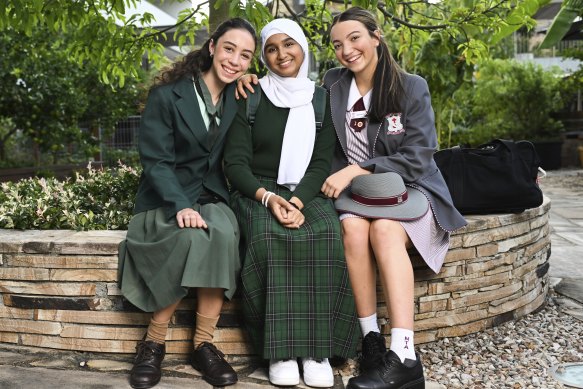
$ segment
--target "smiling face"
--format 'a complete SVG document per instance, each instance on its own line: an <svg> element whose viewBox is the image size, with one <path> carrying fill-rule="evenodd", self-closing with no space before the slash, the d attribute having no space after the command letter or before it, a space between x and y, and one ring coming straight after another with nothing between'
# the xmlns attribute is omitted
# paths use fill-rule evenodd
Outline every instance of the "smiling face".
<svg viewBox="0 0 583 389"><path fill-rule="evenodd" d="M226 84L233 82L246 72L250 65L255 51L255 42L253 37L246 29L229 29L215 42L211 41L209 47L210 52L213 57L211 69L217 79Z"/></svg>
<svg viewBox="0 0 583 389"><path fill-rule="evenodd" d="M373 74L378 62L378 57L377 48L380 43L380 32L376 31L372 35L362 22L351 20L347 20L335 24L331 30L331 39L337 59L344 66L356 74Z"/></svg>
<svg viewBox="0 0 583 389"><path fill-rule="evenodd" d="M304 60L304 53L302 48L299 43L286 34L278 33L269 37L265 43L263 54L268 68L274 73L282 77L297 77L301 66Z"/></svg>

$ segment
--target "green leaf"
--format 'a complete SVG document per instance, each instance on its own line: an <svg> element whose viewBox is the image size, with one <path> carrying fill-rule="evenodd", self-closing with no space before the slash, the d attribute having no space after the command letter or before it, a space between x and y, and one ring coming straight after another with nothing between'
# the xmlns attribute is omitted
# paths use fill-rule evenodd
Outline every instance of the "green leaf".
<svg viewBox="0 0 583 389"><path fill-rule="evenodd" d="M517 5L508 16L505 21L505 23L496 34L494 34L490 40L491 44L495 45L501 40L516 31L527 23L529 17L533 16L541 7L549 3L551 0L524 0Z"/></svg>
<svg viewBox="0 0 583 389"><path fill-rule="evenodd" d="M555 17L543 41L540 46L540 49L549 48L561 41L568 31L576 18L583 15L583 1L579 0L565 0L559 12Z"/></svg>

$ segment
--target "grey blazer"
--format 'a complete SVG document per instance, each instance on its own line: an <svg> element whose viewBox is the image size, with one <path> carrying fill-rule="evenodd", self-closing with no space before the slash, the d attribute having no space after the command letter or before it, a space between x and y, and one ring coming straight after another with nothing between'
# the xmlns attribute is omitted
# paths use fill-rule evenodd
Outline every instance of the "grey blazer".
<svg viewBox="0 0 583 389"><path fill-rule="evenodd" d="M361 167L375 173L396 172L402 177L405 183L422 191L428 199L438 224L446 231L453 231L467 225L466 221L453 205L451 196L442 175L434 161L433 155L437 147L437 139L433 113L428 86L424 79L416 75L406 74L404 78L405 95L401 103L402 113L388 113L382 123L369 121L367 130L371 159L358 163ZM333 68L324 75L324 86L330 93L332 116L338 140L332 164L332 173L336 172L349 164L346 152L347 144L345 129L345 114L351 81L353 76L351 71L345 68Z"/></svg>

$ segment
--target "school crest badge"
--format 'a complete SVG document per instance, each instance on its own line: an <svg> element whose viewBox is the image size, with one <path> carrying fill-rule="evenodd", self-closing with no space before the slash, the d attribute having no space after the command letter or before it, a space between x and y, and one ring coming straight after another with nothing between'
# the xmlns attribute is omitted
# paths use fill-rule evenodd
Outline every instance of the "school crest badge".
<svg viewBox="0 0 583 389"><path fill-rule="evenodd" d="M390 113L384 118L386 119L388 124L387 127L387 135L397 135L405 132L404 127L401 121L401 113Z"/></svg>

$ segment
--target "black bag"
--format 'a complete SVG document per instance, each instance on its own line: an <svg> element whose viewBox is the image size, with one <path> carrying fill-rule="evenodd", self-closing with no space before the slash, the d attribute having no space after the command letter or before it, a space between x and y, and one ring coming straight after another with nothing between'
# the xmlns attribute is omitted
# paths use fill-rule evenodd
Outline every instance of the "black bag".
<svg viewBox="0 0 583 389"><path fill-rule="evenodd" d="M463 214L512 213L519 213L526 209L540 206L543 201L543 196L537 182L537 177L540 161L532 143L527 141L512 141L495 139L490 142L474 148L455 147L438 151L434 154L434 159L442 173L452 196L455 207Z"/></svg>

